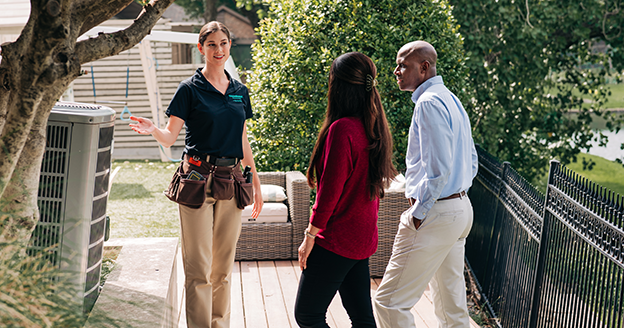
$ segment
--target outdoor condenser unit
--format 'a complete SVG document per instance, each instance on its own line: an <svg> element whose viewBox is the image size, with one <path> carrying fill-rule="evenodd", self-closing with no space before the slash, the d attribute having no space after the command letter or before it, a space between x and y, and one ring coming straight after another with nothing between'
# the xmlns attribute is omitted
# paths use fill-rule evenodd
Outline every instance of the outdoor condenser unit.
<svg viewBox="0 0 624 328"><path fill-rule="evenodd" d="M99 294L100 275L106 226L106 210L108 195L115 111L108 107L98 105L64 102L58 102L53 108L48 120L45 153L41 166L38 199L40 219L31 239L30 250L32 254L39 250L48 249L45 256L64 273L68 273L72 284L77 290L76 301L83 301L83 311L90 311Z"/></svg>

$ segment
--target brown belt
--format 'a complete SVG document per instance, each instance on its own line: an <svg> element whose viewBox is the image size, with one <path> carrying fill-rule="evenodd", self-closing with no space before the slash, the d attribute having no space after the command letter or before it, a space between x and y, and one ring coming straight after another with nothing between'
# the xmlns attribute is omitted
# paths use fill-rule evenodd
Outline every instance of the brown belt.
<svg viewBox="0 0 624 328"><path fill-rule="evenodd" d="M465 197L466 195L465 191L461 191L460 193L456 193L451 195L450 196L438 199L438 201L447 200L457 198ZM409 200L410 206L414 204L416 200L414 198L410 198Z"/></svg>
<svg viewBox="0 0 624 328"><path fill-rule="evenodd" d="M465 197L466 195L465 191L461 191L463 192L453 194L447 197L438 199L438 201L445 200L447 200L457 198Z"/></svg>

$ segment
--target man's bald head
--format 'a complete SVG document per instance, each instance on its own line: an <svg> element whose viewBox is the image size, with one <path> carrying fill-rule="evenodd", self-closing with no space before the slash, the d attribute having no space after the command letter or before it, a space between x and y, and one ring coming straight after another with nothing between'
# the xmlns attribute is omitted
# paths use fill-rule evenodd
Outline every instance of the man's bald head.
<svg viewBox="0 0 624 328"><path fill-rule="evenodd" d="M423 41L414 41L404 45L397 54L397 67L394 72L397 77L397 81L401 90L408 91L413 91L425 81L437 75L436 70L437 54L433 46L427 42Z"/></svg>
<svg viewBox="0 0 624 328"><path fill-rule="evenodd" d="M416 61L419 63L423 61L428 61L433 72L432 76L436 76L436 72L437 53L434 47L428 42L419 40L407 43L398 51L398 56L403 56L407 60L412 61Z"/></svg>

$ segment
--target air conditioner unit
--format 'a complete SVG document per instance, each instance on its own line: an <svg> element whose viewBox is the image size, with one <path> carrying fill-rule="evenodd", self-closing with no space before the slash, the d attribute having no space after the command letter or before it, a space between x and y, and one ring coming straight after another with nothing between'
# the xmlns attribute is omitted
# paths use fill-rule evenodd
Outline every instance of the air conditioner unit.
<svg viewBox="0 0 624 328"><path fill-rule="evenodd" d="M100 274L106 227L106 212L113 141L115 111L108 107L98 105L64 102L58 102L52 110L48 120L45 154L41 165L38 198L40 218L32 237L29 249L31 253L47 249L46 257L62 271L70 274L70 281L77 291L76 300L83 303L83 310L88 313L99 295Z"/></svg>

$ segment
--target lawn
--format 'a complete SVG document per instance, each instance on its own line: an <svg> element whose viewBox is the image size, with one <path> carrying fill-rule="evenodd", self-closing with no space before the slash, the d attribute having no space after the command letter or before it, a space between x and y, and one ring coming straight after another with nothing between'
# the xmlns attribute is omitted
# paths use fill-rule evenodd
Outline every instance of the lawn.
<svg viewBox="0 0 624 328"><path fill-rule="evenodd" d="M178 206L164 196L163 191L169 183L173 174L177 168L177 164L169 162L151 161L114 161L111 169L112 173L119 168L113 179L107 206L107 213L111 221L110 238L161 237L179 237L179 225Z"/></svg>
<svg viewBox="0 0 624 328"><path fill-rule="evenodd" d="M612 95L608 97L608 100L605 106L605 108L624 108L624 84L610 84L606 87L611 91Z"/></svg>
<svg viewBox="0 0 624 328"><path fill-rule="evenodd" d="M599 185L624 196L624 166L619 163L605 159L601 157L584 153L582 153L577 156L577 160L567 165L566 167L583 177ZM535 184L538 190L546 192L547 175L540 178ZM588 163L595 163L591 170L584 167L583 160Z"/></svg>
<svg viewBox="0 0 624 328"><path fill-rule="evenodd" d="M607 89L611 91L611 95L607 97L607 102L604 107L609 109L614 108L619 109L624 108L624 83L615 83L615 76L609 76L607 79L613 82L602 85ZM557 88L547 89L547 93L555 94L558 93ZM581 96L580 92L576 88L571 91L576 96ZM550 77L555 78L560 77L561 73L556 73ZM590 97L586 95L582 97L590 101ZM586 106L590 106L587 103Z"/></svg>
<svg viewBox="0 0 624 328"><path fill-rule="evenodd" d="M624 108L624 84L612 84L607 86L611 90L612 94L609 98L606 108Z"/></svg>
<svg viewBox="0 0 624 328"><path fill-rule="evenodd" d="M624 195L624 166L619 163L605 159L601 157L583 153L582 153L577 156L577 161L569 164L567 167L582 176L602 186L622 195ZM586 162L591 161L597 164L590 170L587 169L583 170L583 158Z"/></svg>
<svg viewBox="0 0 624 328"><path fill-rule="evenodd" d="M623 83L619 84L609 84L604 86L611 91L611 95L607 97L607 101L604 108L611 109L619 109L624 108L624 84ZM580 92L574 88L573 93L576 96L581 96ZM556 89L551 89L547 92L552 93L557 93ZM590 96L584 95L583 98L589 100L590 100ZM589 107L589 104L585 103L584 107Z"/></svg>

